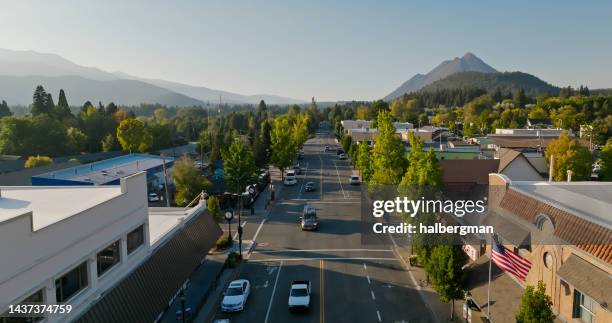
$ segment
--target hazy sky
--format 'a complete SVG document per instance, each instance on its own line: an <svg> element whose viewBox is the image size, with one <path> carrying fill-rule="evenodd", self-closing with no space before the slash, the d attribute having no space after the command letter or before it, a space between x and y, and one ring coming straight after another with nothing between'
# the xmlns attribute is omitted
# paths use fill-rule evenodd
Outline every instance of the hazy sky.
<svg viewBox="0 0 612 323"><path fill-rule="evenodd" d="M494 1L397 1L289 1L2 1L0 5L0 47L55 53L82 65L93 66L109 71L121 71L142 77L159 78L246 94L267 93L305 99L315 96L317 100L374 99L383 97L417 72L425 73L442 61L471 51L498 70L519 70L531 73L549 82L559 86L585 84L592 88L612 86L612 1Z"/></svg>

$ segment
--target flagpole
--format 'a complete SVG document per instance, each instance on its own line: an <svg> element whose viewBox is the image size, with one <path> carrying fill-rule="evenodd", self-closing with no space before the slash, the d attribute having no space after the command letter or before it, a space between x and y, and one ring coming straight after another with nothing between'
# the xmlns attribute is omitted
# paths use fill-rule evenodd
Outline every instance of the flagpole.
<svg viewBox="0 0 612 323"><path fill-rule="evenodd" d="M488 278L487 298L487 316L489 320L491 323L490 306L491 306L490 299L491 276L491 271L492 253L492 249L494 241L491 242L489 259Z"/></svg>

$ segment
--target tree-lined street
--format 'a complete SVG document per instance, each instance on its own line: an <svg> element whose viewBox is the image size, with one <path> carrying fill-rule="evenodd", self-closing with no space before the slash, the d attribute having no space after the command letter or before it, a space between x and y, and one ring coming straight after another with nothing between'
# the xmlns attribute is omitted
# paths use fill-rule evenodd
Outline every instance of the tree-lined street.
<svg viewBox="0 0 612 323"><path fill-rule="evenodd" d="M324 152L325 145L332 147L338 146L327 129L320 129L315 137L307 141L304 146L304 159L300 161L302 172L296 185L280 187L281 183L275 182L278 192L275 203L268 214L245 218L244 238L256 240L256 245L242 269L240 278L250 279L253 288L244 312L230 314L216 313L216 318L231 318L231 322L353 322L360 321L383 322L432 322L432 315L422 300L402 262L393 251L391 243L382 246L364 245L361 240L361 187L349 185L349 176L357 173L347 160L338 160L335 150ZM290 283L294 280L310 280L312 285L311 309L304 313L290 313L287 306ZM300 230L299 217L305 204L315 206L321 227L313 232ZM309 181L314 182L316 190L312 192L304 192L304 184Z"/></svg>

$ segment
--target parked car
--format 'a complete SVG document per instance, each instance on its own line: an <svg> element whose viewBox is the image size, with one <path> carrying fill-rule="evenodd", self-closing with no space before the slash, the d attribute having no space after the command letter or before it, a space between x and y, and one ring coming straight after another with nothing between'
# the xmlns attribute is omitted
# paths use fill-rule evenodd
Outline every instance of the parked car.
<svg viewBox="0 0 612 323"><path fill-rule="evenodd" d="M318 229L319 225L319 223L317 215L316 210L313 206L307 205L304 208L302 215L300 218L300 226L302 230L308 230L313 231Z"/></svg>
<svg viewBox="0 0 612 323"><path fill-rule="evenodd" d="M315 186L314 182L307 182L305 185L304 190L307 192L314 192L316 189L315 190Z"/></svg>
<svg viewBox="0 0 612 323"><path fill-rule="evenodd" d="M360 177L356 175L352 175L349 180L349 184L352 185L359 185L360 183Z"/></svg>
<svg viewBox="0 0 612 323"><path fill-rule="evenodd" d="M289 294L288 307L290 311L301 309L308 309L310 304L311 282L307 280L302 281L292 281Z"/></svg>
<svg viewBox="0 0 612 323"><path fill-rule="evenodd" d="M347 158L346 154L344 153L343 153L338 156L339 160L346 160Z"/></svg>
<svg viewBox="0 0 612 323"><path fill-rule="evenodd" d="M337 155L340 155L345 153L343 149L339 148L338 147L336 151Z"/></svg>
<svg viewBox="0 0 612 323"><path fill-rule="evenodd" d="M296 184L297 182L295 171L289 169L285 175L284 182L283 180L284 185L291 186Z"/></svg>
<svg viewBox="0 0 612 323"><path fill-rule="evenodd" d="M153 192L148 194L148 201L151 202L156 202L160 201L160 198L158 194Z"/></svg>
<svg viewBox="0 0 612 323"><path fill-rule="evenodd" d="M326 145L324 150L325 152L330 151L330 146L328 145Z"/></svg>
<svg viewBox="0 0 612 323"><path fill-rule="evenodd" d="M221 306L222 311L227 312L231 312L242 311L246 304L250 291L251 286L249 281L245 279L238 279L240 280L235 280L230 283L226 291L224 292L222 301Z"/></svg>

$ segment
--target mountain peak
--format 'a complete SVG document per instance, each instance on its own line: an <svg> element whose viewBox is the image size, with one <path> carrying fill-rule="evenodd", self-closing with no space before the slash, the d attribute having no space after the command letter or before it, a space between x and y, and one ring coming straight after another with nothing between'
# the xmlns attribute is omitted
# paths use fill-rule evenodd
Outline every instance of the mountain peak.
<svg viewBox="0 0 612 323"><path fill-rule="evenodd" d="M466 52L461 58L457 57L451 60L444 61L426 74L418 74L414 76L384 98L384 100L388 101L401 96L407 93L415 92L428 85L436 81L457 73L471 71L486 73L495 73L498 71L487 64L471 52Z"/></svg>

